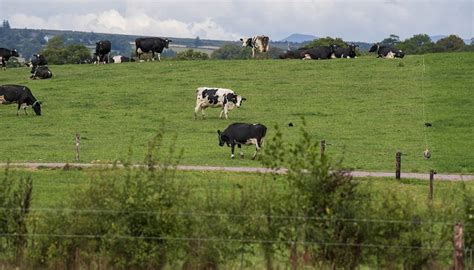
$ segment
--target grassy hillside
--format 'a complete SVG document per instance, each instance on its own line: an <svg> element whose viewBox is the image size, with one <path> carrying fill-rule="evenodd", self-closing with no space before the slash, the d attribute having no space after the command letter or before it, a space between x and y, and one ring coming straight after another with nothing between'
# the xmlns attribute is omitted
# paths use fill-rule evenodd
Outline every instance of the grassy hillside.
<svg viewBox="0 0 474 270"><path fill-rule="evenodd" d="M474 53L453 53L419 56L409 56L402 60L384 60L367 57L349 60L341 59L326 61L217 61L128 63L117 65L79 65L49 66L55 76L49 81L29 81L29 68L18 68L0 72L0 84L14 83L28 85L38 99L43 100L43 116L16 117L16 106L0 106L3 142L0 147L0 161L24 162L29 161L74 161L74 136L78 131L82 134L81 156L84 162L122 159L132 144L134 161L142 161L145 155L147 142L160 129L165 129L168 144L176 133L178 147L184 150L181 164L240 166L260 166L260 162L249 160L254 148L244 147L245 160L231 160L229 148L219 148L216 131L234 122L259 122L267 125L269 138L274 135L274 126L279 125L287 141L297 138L301 117L305 118L313 136L328 141L327 152L336 157L344 157L344 164L355 169L393 171L395 154L398 149L407 155L403 157L402 170L425 172L432 168L440 172L474 173L473 115ZM229 87L247 98L242 108L231 111L229 120L219 120L219 109L207 109L207 120L194 120L195 89L200 86ZM424 161L422 153L427 143L433 158ZM433 123L433 128L424 128L425 121ZM423 76L423 56L426 70ZM291 121L296 127L287 127Z"/></svg>

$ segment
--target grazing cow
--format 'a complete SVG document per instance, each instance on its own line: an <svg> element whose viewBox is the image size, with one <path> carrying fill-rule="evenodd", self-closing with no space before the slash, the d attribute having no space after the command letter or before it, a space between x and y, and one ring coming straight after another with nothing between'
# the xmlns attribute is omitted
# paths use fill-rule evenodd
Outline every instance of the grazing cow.
<svg viewBox="0 0 474 270"><path fill-rule="evenodd" d="M255 52L256 50L261 53L268 52L269 50L269 42L270 40L268 36L267 36L261 35L263 36L255 36L251 38L241 38L240 41L242 41L242 47L251 47L252 49L252 57L255 58Z"/></svg>
<svg viewBox="0 0 474 270"><path fill-rule="evenodd" d="M241 158L243 158L243 153L241 149L241 144L249 145L253 144L256 146L256 150L251 160L255 159L255 158L262 145L263 139L265 137L267 128L261 124L234 123L230 125L222 132L219 130L217 131L219 140L219 145L224 147L224 143L231 147L231 158L235 158L234 153L235 145L237 145L239 149L239 153Z"/></svg>
<svg viewBox="0 0 474 270"><path fill-rule="evenodd" d="M376 52L378 56L376 57L379 58L402 58L406 55L402 51L390 46L382 45L382 46L377 43L375 43L369 50L369 52Z"/></svg>
<svg viewBox="0 0 474 270"><path fill-rule="evenodd" d="M1 104L7 104L18 103L17 117L21 108L23 108L26 115L28 115L26 107L31 105L36 115L41 115L41 102L36 99L32 94L29 88L25 86L17 85L0 85L0 95L4 101L1 102Z"/></svg>
<svg viewBox="0 0 474 270"><path fill-rule="evenodd" d="M152 54L152 60L154 60L155 54L156 52L158 55L158 61L161 61L161 53L163 52L164 48L169 48L169 43L173 41L172 40L159 38L155 37L150 37L146 38L138 38L135 40L136 50L136 55L138 58L138 60L140 60L140 56L141 54L151 52Z"/></svg>
<svg viewBox="0 0 474 270"><path fill-rule="evenodd" d="M220 118L224 115L227 120L228 118L228 111L235 107L239 108L241 105L246 99L241 96L236 94L233 90L229 89L222 88L200 87L196 89L197 98L196 96L196 104L194 116L196 120L199 109L201 111L203 119L205 118L205 114L204 110L208 107L222 107Z"/></svg>
<svg viewBox="0 0 474 270"><path fill-rule="evenodd" d="M5 71L6 69L6 63L12 56L15 57L19 57L19 54L16 49L11 49L0 48L0 57L1 65Z"/></svg>
<svg viewBox="0 0 474 270"><path fill-rule="evenodd" d="M95 54L97 61L98 64L102 63L104 64L109 62L109 56L111 49L111 42L108 40L101 40L103 41L96 42L96 49Z"/></svg>
<svg viewBox="0 0 474 270"><path fill-rule="evenodd" d="M304 56L303 60L304 59L312 59L316 60L321 59L328 59L335 58L334 51L334 50L336 46L332 45L333 46L321 46L307 49L307 50L303 52Z"/></svg>
<svg viewBox="0 0 474 270"><path fill-rule="evenodd" d="M356 47L360 47L359 46L353 43L347 45L349 46L345 48L332 45L334 46L334 54L336 58L356 58L356 50L355 52Z"/></svg>
<svg viewBox="0 0 474 270"><path fill-rule="evenodd" d="M130 62L130 58L129 57L121 56L123 55L119 55L112 57L112 62L116 64L126 62Z"/></svg>
<svg viewBox="0 0 474 270"><path fill-rule="evenodd" d="M47 79L51 78L53 74L52 73L47 66L36 66L35 68L34 66L33 74L29 77L32 79Z"/></svg>

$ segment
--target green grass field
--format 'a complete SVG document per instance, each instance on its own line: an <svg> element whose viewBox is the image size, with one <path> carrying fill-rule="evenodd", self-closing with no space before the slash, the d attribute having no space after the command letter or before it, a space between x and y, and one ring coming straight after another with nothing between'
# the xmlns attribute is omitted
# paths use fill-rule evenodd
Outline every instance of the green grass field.
<svg viewBox="0 0 474 270"><path fill-rule="evenodd" d="M287 141L298 138L301 116L305 118L312 135L328 142L327 153L337 158L344 158L344 165L358 170L393 171L395 153L398 149L404 153L402 171L423 172L433 169L442 172L474 173L474 117L474 96L471 89L474 84L474 53L451 53L407 57L401 60L381 60L372 56L355 59L339 59L328 61L286 61L280 60L242 61L170 61L113 65L77 65L49 66L54 75L53 80L37 81L29 80L29 68L13 68L0 73L0 84L20 84L29 86L34 95L43 102L43 116L37 118L30 109L30 117L16 116L16 105L0 106L3 141L0 147L0 161L25 162L72 162L74 158L74 135L79 132L82 136L81 157L84 162L96 160L111 161L127 157L129 146L133 148L132 160L136 162L142 161L146 152L147 143L159 129L164 129L166 136L163 147L167 148L176 133L178 148L184 149L181 164L236 166L261 166L259 162L250 160L253 148L245 147L245 160L231 160L229 148L219 148L216 131L234 122L261 122L269 128L267 136L272 138L275 125L279 125ZM229 87L248 99L241 108L230 111L228 120L219 120L219 109L207 109L207 120L194 120L195 89L200 86ZM433 157L427 161L422 158L427 143ZM433 123L433 128L425 128L424 121ZM295 123L295 128L288 127L289 122ZM423 58L426 70L423 74Z"/></svg>

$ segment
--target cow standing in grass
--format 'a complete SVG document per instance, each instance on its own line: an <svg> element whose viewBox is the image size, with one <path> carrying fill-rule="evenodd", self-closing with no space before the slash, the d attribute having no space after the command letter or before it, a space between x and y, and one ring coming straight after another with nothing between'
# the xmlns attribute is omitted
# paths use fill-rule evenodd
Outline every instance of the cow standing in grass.
<svg viewBox="0 0 474 270"><path fill-rule="evenodd" d="M0 88L0 104L9 104L18 103L17 117L21 108L23 108L26 115L28 115L26 110L27 106L31 106L36 114L37 115L41 115L41 103L33 95L28 87L19 85L2 85Z"/></svg>
<svg viewBox="0 0 474 270"><path fill-rule="evenodd" d="M154 60L155 54L156 52L158 56L158 61L161 61L161 54L165 48L169 48L169 43L173 41L169 39L165 39L154 37L150 37L148 38L137 38L135 41L136 48L135 51L139 62L140 58L140 57L143 53L147 53L151 52L152 54L152 61Z"/></svg>
<svg viewBox="0 0 474 270"><path fill-rule="evenodd" d="M103 41L96 42L96 49L95 54L97 61L98 64L102 63L104 64L109 62L109 57L111 50L111 42L108 40L101 40Z"/></svg>
<svg viewBox="0 0 474 270"><path fill-rule="evenodd" d="M255 52L257 51L261 53L264 53L269 51L269 42L270 40L268 36L262 35L260 36L256 36L249 38L241 38L240 41L242 41L242 47L251 47L252 49L252 58L255 58Z"/></svg>
<svg viewBox="0 0 474 270"><path fill-rule="evenodd" d="M197 120L197 115L200 109L204 119L205 117L204 110L209 107L221 107L222 109L220 115L221 119L223 115L228 120L228 111L235 107L239 108L241 105L246 99L241 96L236 94L233 90L224 88L200 87L196 89L196 104L194 116Z"/></svg>
<svg viewBox="0 0 474 270"><path fill-rule="evenodd" d="M241 149L241 144L248 145L252 145L252 144L256 146L256 150L253 156L252 155L252 160L256 158L257 154L261 147L263 142L263 138L265 137L267 128L261 124L234 123L230 125L222 132L219 130L217 131L219 140L219 145L224 147L224 144L231 147L231 158L235 158L234 152L236 144L239 149L239 154L242 159L244 155Z"/></svg>

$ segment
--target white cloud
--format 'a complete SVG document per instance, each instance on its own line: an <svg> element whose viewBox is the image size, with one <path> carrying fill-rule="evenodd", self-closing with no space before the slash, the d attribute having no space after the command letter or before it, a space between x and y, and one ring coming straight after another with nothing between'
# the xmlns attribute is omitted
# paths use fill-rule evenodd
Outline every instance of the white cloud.
<svg viewBox="0 0 474 270"><path fill-rule="evenodd" d="M51 16L47 18L43 18L31 15L19 14L12 14L9 19L11 25L18 28L22 28L26 27L31 28L54 29L65 30L88 31L109 33L160 36L167 37L175 37L190 38L198 36L203 39L237 40L240 36L238 33L231 33L227 31L210 17L203 18L201 21L188 23L172 19L160 19L149 16L146 13L134 12L127 16L121 15L115 8L97 13L90 13L79 15L64 14Z"/></svg>

